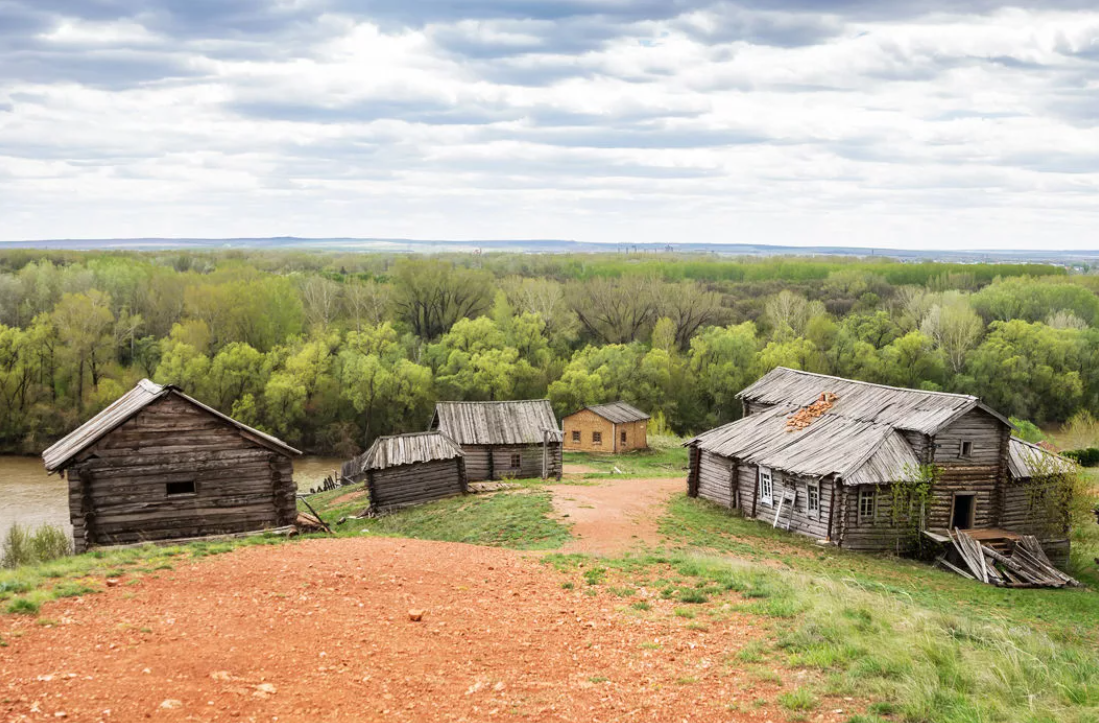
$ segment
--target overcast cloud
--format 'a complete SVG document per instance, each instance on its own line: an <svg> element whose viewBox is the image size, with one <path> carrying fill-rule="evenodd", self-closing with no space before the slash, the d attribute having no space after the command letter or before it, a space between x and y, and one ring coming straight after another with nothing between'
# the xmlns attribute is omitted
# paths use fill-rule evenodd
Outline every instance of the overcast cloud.
<svg viewBox="0 0 1099 723"><path fill-rule="evenodd" d="M0 0L0 240L95 237L359 236L463 239L556 238L612 242L725 242L962 248L1095 248L1099 246L1099 15L1093 1L1066 0L1009 6L992 0L745 0L736 4L698 0L269 0Z"/></svg>

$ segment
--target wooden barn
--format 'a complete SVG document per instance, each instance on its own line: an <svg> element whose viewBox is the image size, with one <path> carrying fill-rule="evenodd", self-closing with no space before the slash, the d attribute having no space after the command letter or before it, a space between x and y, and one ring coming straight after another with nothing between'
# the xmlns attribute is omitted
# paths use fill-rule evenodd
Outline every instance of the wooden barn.
<svg viewBox="0 0 1099 723"><path fill-rule="evenodd" d="M647 426L650 416L625 402L619 401L611 403L586 407L563 418L564 448L573 451L618 453L631 450L647 448Z"/></svg>
<svg viewBox="0 0 1099 723"><path fill-rule="evenodd" d="M465 469L468 481L495 480L507 478L560 477L562 472L562 435L548 400L492 402L438 402L429 428L443 433L461 447L465 456Z"/></svg>
<svg viewBox="0 0 1099 723"><path fill-rule="evenodd" d="M1035 534L1053 557L1064 559L1068 549L1067 514L1050 524L1036 513L1025 490L1040 453L1064 463L1063 459L1012 438L1010 421L972 396L898 388L810 373L778 367L741 392L745 417L691 439L688 493L740 511L745 515L853 550L898 550L915 529L940 540L950 528L981 530L985 539ZM928 494L916 508L893 513L894 483L910 481L931 467L937 471Z"/></svg>
<svg viewBox="0 0 1099 723"><path fill-rule="evenodd" d="M69 504L76 551L95 546L244 532L291 525L297 518L292 458L301 453L275 438L251 428L191 398L176 388L142 380L137 386L42 454L47 471L65 473L69 483Z"/></svg>
<svg viewBox="0 0 1099 723"><path fill-rule="evenodd" d="M369 510L375 514L403 507L461 494L467 491L463 450L453 441L438 431L379 437L368 451L344 464L342 470L343 479L355 482L365 481L370 501Z"/></svg>

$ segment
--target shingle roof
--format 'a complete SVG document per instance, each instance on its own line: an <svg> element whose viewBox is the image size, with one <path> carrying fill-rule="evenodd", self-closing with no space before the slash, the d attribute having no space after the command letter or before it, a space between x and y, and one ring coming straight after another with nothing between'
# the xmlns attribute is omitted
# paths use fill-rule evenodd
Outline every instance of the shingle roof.
<svg viewBox="0 0 1099 723"><path fill-rule="evenodd" d="M437 403L430 428L440 430L460 445L500 445L543 444L545 430L549 430L550 442L560 442L563 438L548 400L485 402L441 402Z"/></svg>
<svg viewBox="0 0 1099 723"><path fill-rule="evenodd" d="M344 464L342 470L343 477L353 478L369 470L381 470L411 464L453 459L463 456L463 451L455 442L439 431L430 431L417 433L387 436L378 438L366 452Z"/></svg>
<svg viewBox="0 0 1099 723"><path fill-rule="evenodd" d="M1071 461L1039 446L1012 436L1009 443L1009 474L1014 479L1029 479L1035 474L1046 474L1060 472L1070 472L1076 467Z"/></svg>
<svg viewBox="0 0 1099 723"><path fill-rule="evenodd" d="M1009 421L1000 414L984 405L976 396L900 388L790 369L783 367L777 367L738 394L740 398L767 404L785 404L800 407L806 406L817 400L822 393L831 392L840 397L828 413L857 420L886 424L896 428L928 434L933 434L975 408L980 408L1009 425Z"/></svg>
<svg viewBox="0 0 1099 723"><path fill-rule="evenodd" d="M241 430L258 442L287 455L298 455L302 453L274 437L254 429L188 396L174 386L156 384L144 378L132 389L68 435L44 451L42 455L47 471L54 472L64 468L80 453L126 422L147 406L168 395L173 394Z"/></svg>
<svg viewBox="0 0 1099 723"><path fill-rule="evenodd" d="M772 408L704 433L689 442L706 451L803 476L813 477L836 476L849 485L889 483L910 478L918 470L919 462L907 441L892 426L848 418L828 413L814 420L807 428L787 432L786 418L798 408L786 404Z"/></svg>
<svg viewBox="0 0 1099 723"><path fill-rule="evenodd" d="M610 403L585 407L585 409L615 424L620 424L641 421L650 419L650 415L623 401L618 401Z"/></svg>

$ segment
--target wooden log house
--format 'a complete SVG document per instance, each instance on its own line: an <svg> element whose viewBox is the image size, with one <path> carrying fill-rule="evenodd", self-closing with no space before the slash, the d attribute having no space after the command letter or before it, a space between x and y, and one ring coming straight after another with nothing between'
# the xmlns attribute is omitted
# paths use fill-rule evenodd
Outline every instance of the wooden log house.
<svg viewBox="0 0 1099 723"><path fill-rule="evenodd" d="M647 426L650 416L628 403L620 401L611 403L585 407L563 418L564 446L571 451L619 453L631 450L647 448Z"/></svg>
<svg viewBox="0 0 1099 723"><path fill-rule="evenodd" d="M562 435L549 401L539 400L488 402L438 402L429 429L440 431L459 445L464 453L467 481L496 480L509 478L562 477Z"/></svg>
<svg viewBox="0 0 1099 723"><path fill-rule="evenodd" d="M66 475L75 551L80 552L94 546L239 533L291 525L297 517L292 461L300 452L275 438L251 428L191 398L177 388L142 380L138 385L42 454L47 471Z"/></svg>
<svg viewBox="0 0 1099 723"><path fill-rule="evenodd" d="M915 529L943 538L949 529L985 530L1010 537L1019 533L1035 534L1052 558L1064 560L1068 549L1067 514L1060 520L1038 519L1025 489L1033 468L1045 466L1042 456L1055 458L1054 465L1065 465L1065 460L1012 437L1010 421L974 396L884 386L778 367L740 393L745 417L691 439L688 495L705 498L754 518L849 549L885 551L899 550ZM893 512L893 484L911 481L929 467L937 471L929 493L915 509Z"/></svg>
<svg viewBox="0 0 1099 723"><path fill-rule="evenodd" d="M379 437L366 452L344 464L341 472L344 479L351 482L365 482L370 501L369 512L377 514L412 505L465 493L467 489L463 451L454 441L437 431Z"/></svg>

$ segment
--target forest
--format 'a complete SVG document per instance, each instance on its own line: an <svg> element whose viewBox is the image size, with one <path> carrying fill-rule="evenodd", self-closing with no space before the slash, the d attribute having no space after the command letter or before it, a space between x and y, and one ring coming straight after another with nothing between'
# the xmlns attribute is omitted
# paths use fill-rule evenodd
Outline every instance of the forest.
<svg viewBox="0 0 1099 723"><path fill-rule="evenodd" d="M493 400L548 397L560 415L586 404L623 399L653 413L656 430L685 435L738 418L737 392L777 364L893 385L975 394L1005 413L1043 425L1064 422L1099 402L1099 276L1048 265L899 263L883 259L739 258L675 255L562 255L478 254L426 256L287 252L65 252L0 250L0 451L35 454L144 378L178 385L200 400L310 452L350 455L382 434L425 429L435 400Z"/></svg>

